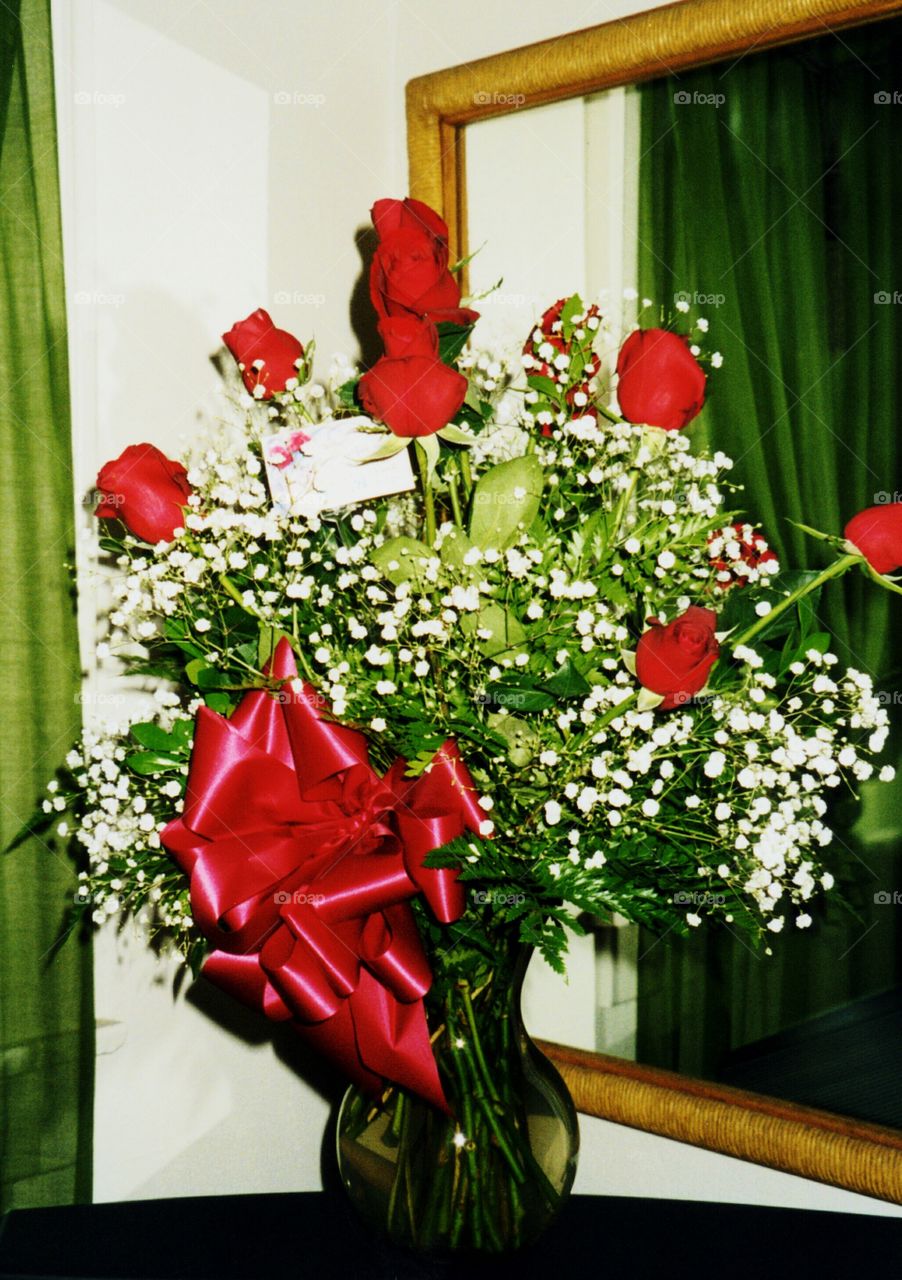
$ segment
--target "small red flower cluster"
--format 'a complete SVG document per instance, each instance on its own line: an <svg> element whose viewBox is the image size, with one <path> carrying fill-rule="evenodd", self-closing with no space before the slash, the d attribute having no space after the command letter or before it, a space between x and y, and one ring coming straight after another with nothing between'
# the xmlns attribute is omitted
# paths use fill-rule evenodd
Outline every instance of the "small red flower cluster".
<svg viewBox="0 0 902 1280"><path fill-rule="evenodd" d="M523 345L523 365L529 378L547 379L560 387L561 400L574 416L597 416L591 399L596 389L594 380L600 369L600 358L592 348L592 341L601 321L598 306L592 305L566 325L562 316L570 299L559 299L553 306L547 309ZM542 435L551 436L553 428L547 423L542 423Z"/></svg>
<svg viewBox="0 0 902 1280"><path fill-rule="evenodd" d="M708 539L708 548L715 574L715 588L725 592L734 586L757 582L762 575L768 576L780 571L778 558L761 533L748 524L738 522L722 530L714 530Z"/></svg>

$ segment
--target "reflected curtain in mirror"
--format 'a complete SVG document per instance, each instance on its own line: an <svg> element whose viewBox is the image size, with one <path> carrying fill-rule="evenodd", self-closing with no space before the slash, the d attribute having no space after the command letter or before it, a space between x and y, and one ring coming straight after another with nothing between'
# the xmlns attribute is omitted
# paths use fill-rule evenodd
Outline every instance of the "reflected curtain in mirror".
<svg viewBox="0 0 902 1280"><path fill-rule="evenodd" d="M902 58L902 24L892 22L757 55L642 86L642 152L640 190L640 289L672 313L676 289L707 297L694 311L710 319L709 346L725 353L724 366L711 377L709 401L696 436L735 459L733 479L746 487L735 502L775 546L785 567L821 567L832 554L789 523L796 519L837 534L856 510L891 499L899 484L899 376L902 369L902 251L896 226L902 195ZM779 937L768 960L724 933L663 947L644 937L640 967L639 1058L702 1076L717 1076L731 1051L814 1014L897 985L901 973L899 910L875 902L875 893L899 883L899 793L879 801L865 782L863 814L849 831L840 800L828 818L852 881L850 897L857 916L832 908L826 917L813 910L815 936ZM860 574L850 574L817 607L842 662L872 675L887 698L898 685L896 637L902 616L899 597L877 589ZM799 1099L830 1106L829 1098ZM833 1098L832 1110L852 1110Z"/></svg>
<svg viewBox="0 0 902 1280"><path fill-rule="evenodd" d="M74 559L73 498L65 312L49 0L25 0L0 6L0 249L3 271L0 287L0 506L2 513L0 619L0 847L5 848L18 832L79 730L79 671L73 586L64 562ZM0 1210L90 1199L94 1035L90 949L71 941L52 954L75 883L69 860L36 837L0 855Z"/></svg>

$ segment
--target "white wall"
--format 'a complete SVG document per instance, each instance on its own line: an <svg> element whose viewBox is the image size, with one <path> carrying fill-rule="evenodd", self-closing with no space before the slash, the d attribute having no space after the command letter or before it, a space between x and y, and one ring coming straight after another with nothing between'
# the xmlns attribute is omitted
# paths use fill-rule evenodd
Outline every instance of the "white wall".
<svg viewBox="0 0 902 1280"><path fill-rule="evenodd" d="M303 340L315 333L321 353L354 349L349 301L361 275L355 237L376 197L406 192L403 85L411 76L618 16L649 4L464 1L445 7L411 0L301 0L53 0L77 481L88 490L101 463L134 441L149 440L176 454L214 380L207 361L225 327L261 304ZM328 1110L324 1095L274 1053L252 1019L239 1019L242 1036L231 1033L183 993L173 998L171 968L156 965L141 938L104 931L97 944L96 1000L99 1029L95 1153L96 1199L317 1188L320 1144ZM586 1123L581 1189L788 1203L785 1177L591 1120ZM533 988L533 1030L574 1042L591 1043L592 959L580 954L567 1005L554 988ZM101 602L83 580L81 625L95 708L110 694L109 674L95 669L92 654L93 615ZM791 1179L800 1203L881 1210L877 1203Z"/></svg>

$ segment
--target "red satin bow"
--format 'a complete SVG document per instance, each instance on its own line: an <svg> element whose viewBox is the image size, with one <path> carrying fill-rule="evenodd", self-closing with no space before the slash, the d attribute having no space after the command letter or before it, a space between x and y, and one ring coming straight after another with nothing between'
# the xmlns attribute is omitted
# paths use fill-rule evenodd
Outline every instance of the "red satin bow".
<svg viewBox="0 0 902 1280"><path fill-rule="evenodd" d="M447 1107L433 1057L422 998L432 977L408 900L420 891L443 924L459 918L465 898L455 870L424 868L424 855L469 829L477 831L483 817L470 776L452 739L445 743L421 777L405 780L402 758L382 778L372 770L362 734L319 717L326 704L311 686L299 681L291 647L283 638L274 654L270 675L286 682L277 697L260 689L246 694L229 720L203 707L198 713L184 811L162 833L163 843L190 876L193 919L213 946L203 972L220 987L276 1020L294 1020L295 1029L360 1085L375 1092L385 1077L412 1089L441 1107Z"/></svg>

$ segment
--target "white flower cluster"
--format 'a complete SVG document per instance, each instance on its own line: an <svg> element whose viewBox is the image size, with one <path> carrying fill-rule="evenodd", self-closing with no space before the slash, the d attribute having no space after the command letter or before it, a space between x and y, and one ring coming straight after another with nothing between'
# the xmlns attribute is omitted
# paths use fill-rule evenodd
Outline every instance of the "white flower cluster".
<svg viewBox="0 0 902 1280"><path fill-rule="evenodd" d="M715 693L692 709L664 717L629 709L593 739L596 753L568 760L562 794L544 805L545 825L577 824L570 861L578 865L584 843L594 849L605 826L616 830L621 841L676 840L700 851L696 867L703 899L713 903L727 889L752 898L769 931L779 933L788 917L801 929L811 924L811 915L804 908L818 887L832 888L833 876L824 868L822 850L831 842L832 832L822 821L827 809L826 794L842 782L867 780L875 770L869 757L882 751L888 728L888 715L874 694L870 677L851 670L835 681L827 673L837 664L836 656L812 650L793 667L793 680L787 695L775 695L775 679L763 670L760 655L747 648L735 652L745 669L744 681L728 691ZM597 699L586 698L580 718L597 716ZM863 729L868 735L866 746L854 746ZM880 780L891 780L893 769L884 767ZM700 924L700 915L689 912L688 923ZM683 886L679 901L693 901ZM824 695L828 695L828 721L824 717ZM546 754L538 763L558 764Z"/></svg>
<svg viewBox="0 0 902 1280"><path fill-rule="evenodd" d="M127 767L129 722L86 727L78 744L66 755L66 767L75 789L67 792L57 778L48 785L48 798L43 801L44 812L65 814L55 829L61 837L73 836L87 858L87 868L79 873L76 903L88 909L95 925L117 916L132 915L153 933L161 930L185 947L192 924L186 880L161 845L160 832L181 810L186 765L154 777L141 778ZM186 710L162 706L154 721L163 729L171 729L178 719L193 721L194 703Z"/></svg>

